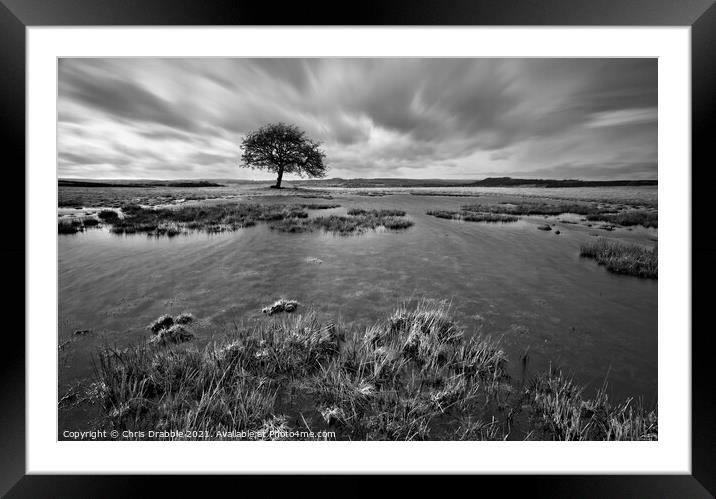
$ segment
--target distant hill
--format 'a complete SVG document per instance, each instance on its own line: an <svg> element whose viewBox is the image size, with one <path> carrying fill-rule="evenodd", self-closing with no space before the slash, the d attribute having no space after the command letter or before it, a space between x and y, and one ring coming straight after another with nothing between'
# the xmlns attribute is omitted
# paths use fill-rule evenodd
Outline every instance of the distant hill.
<svg viewBox="0 0 716 499"><path fill-rule="evenodd" d="M556 179L520 179L508 177L490 177L485 179L468 184L466 184L471 186L494 187L523 186L550 187L587 187L610 186L651 186L658 185L657 180L615 180L591 181L572 179L554 180Z"/></svg>
<svg viewBox="0 0 716 499"><path fill-rule="evenodd" d="M178 187L185 188L208 187L222 187L225 185L202 180L200 181L124 181L120 180L104 181L96 181L76 180L58 179L58 186L75 187L128 187L141 188L164 187Z"/></svg>
<svg viewBox="0 0 716 499"><path fill-rule="evenodd" d="M528 187L595 187L618 186L653 186L658 185L658 180L609 180L597 181L570 179L523 179L507 177L490 177L479 181L471 180L416 179L379 178L371 179L343 179L339 178L295 181L291 182L293 184L307 186L358 188L403 187L513 187L519 186Z"/></svg>

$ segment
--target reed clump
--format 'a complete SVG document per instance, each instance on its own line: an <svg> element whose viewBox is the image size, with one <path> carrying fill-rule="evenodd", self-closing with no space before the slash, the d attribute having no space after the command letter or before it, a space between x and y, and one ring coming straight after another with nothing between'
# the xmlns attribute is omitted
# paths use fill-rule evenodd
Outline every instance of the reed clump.
<svg viewBox="0 0 716 499"><path fill-rule="evenodd" d="M658 440L658 418L655 410L647 411L642 402L629 399L620 404L612 404L607 396L606 384L591 398L584 397L582 388L560 372L551 371L533 380L525 394L532 408L531 423L534 438L545 440L597 440L601 441L622 440Z"/></svg>
<svg viewBox="0 0 716 499"><path fill-rule="evenodd" d="M352 209L348 211L348 216L334 215L313 218L305 220L288 219L270 224L270 228L285 232L307 232L317 230L343 235L359 234L369 230L383 228L389 230L402 230L411 227L414 223L404 217L406 212L399 210L374 210Z"/></svg>
<svg viewBox="0 0 716 499"><path fill-rule="evenodd" d="M583 215L595 214L613 212L614 208L610 206L603 206L597 203L559 201L549 202L523 201L514 203L494 203L466 204L461 207L462 211L475 212L480 212L501 213L515 215L546 215L550 216L571 213Z"/></svg>
<svg viewBox="0 0 716 499"><path fill-rule="evenodd" d="M487 212L463 211L437 210L430 210L425 213L438 218L457 220L472 222L501 223L506 223L515 222L519 220L517 216L499 213Z"/></svg>
<svg viewBox="0 0 716 499"><path fill-rule="evenodd" d="M602 221L623 226L633 226L640 225L647 228L658 228L658 214L656 211L642 210L627 210L617 213L607 213L587 216L587 220L592 221Z"/></svg>
<svg viewBox="0 0 716 499"><path fill-rule="evenodd" d="M580 247L580 256L593 259L599 264L605 266L607 270L614 273L634 276L643 278L658 279L658 251L656 246L651 249L636 245L620 243L600 237Z"/></svg>

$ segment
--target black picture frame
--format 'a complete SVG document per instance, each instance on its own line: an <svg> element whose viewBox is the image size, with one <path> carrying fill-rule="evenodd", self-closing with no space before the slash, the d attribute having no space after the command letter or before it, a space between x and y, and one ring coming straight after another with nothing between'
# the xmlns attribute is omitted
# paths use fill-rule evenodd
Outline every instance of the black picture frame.
<svg viewBox="0 0 716 499"><path fill-rule="evenodd" d="M339 3L287 2L279 7L275 2L173 0L0 0L0 135L3 145L4 178L12 207L25 206L25 166L25 29L32 26L203 25L476 25L631 26L690 26L692 41L692 268L699 270L692 274L692 475L594 475L498 477L480 476L481 482L509 482L509 489L524 488L534 497L712 497L716 492L716 415L709 327L703 328L709 298L708 290L716 275L712 262L716 254L716 243L709 237L706 192L713 184L714 157L712 139L716 117L716 7L713 0L459 0L445 2L422 0L370 0L339 8ZM6 326L0 364L2 388L0 402L0 492L10 497L105 497L145 495L161 478L141 476L51 476L25 475L25 341L19 330L24 331L25 279L25 224L22 238L12 234L0 247L6 283L4 304L13 319ZM190 493L193 487L203 487L181 476L161 481L162 491L168 494L174 488ZM220 486L236 477L210 477L213 486ZM256 478L241 477L242 487L260 486ZM323 478L319 487L334 487Z"/></svg>

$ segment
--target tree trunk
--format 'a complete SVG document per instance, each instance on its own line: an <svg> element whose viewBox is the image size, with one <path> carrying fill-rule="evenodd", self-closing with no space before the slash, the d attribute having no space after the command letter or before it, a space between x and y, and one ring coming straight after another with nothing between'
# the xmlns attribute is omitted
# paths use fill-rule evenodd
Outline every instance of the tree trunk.
<svg viewBox="0 0 716 499"><path fill-rule="evenodd" d="M278 189L282 188L281 187L281 183L283 174L283 168L280 168L278 174L276 185L274 187Z"/></svg>

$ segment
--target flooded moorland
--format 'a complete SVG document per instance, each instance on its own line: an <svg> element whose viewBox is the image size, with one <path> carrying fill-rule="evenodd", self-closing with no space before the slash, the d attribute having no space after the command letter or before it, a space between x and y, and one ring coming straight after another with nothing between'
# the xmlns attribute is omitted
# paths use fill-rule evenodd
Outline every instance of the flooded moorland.
<svg viewBox="0 0 716 499"><path fill-rule="evenodd" d="M584 387L584 396L593 396L606 382L610 400L642 399L647 407L657 406L657 279L629 275L582 255L584 246L594 242L627 244L651 251L657 246L656 187L531 189L527 188L441 189L285 189L278 193L263 188L236 186L198 192L166 188L161 193L139 189L60 188L59 223L95 219L102 210L121 212L130 203L150 210L235 203L258 203L262 205L325 205L318 209L308 209L295 224L279 226L269 219L214 230L184 225L174 233L125 230L107 217L58 236L58 369L59 429L87 427L98 415L94 403L70 403L80 390L96 381L98 350L109 347L120 349L146 341L152 334L146 327L163 314L193 313L191 348L200 348L239 328L265 327L266 322L280 320L261 311L280 298L299 302L294 315L314 312L318 322L339 324L343 331L361 334L405 305L446 302L453 320L467 336L486 337L497 342L509 361L505 367L513 392L519 392L543 371L560 371ZM379 223L347 233L332 229L325 220L347 220L362 210L391 210L408 222L394 230ZM521 204L548 206L571 201L605 209L603 214L524 209ZM617 217L626 212L653 215L653 223ZM505 221L476 221L498 211L515 219ZM508 438L526 438L517 423Z"/></svg>

